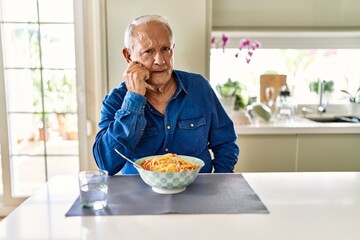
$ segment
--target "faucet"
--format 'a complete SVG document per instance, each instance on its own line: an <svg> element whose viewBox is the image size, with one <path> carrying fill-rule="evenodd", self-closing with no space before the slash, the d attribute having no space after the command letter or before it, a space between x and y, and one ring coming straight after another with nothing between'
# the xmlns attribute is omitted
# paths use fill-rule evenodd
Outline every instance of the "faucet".
<svg viewBox="0 0 360 240"><path fill-rule="evenodd" d="M317 108L317 112L320 114L325 113L326 111L326 106L323 102L323 97L325 85L325 80L321 81L319 79L318 88L319 100L319 104Z"/></svg>

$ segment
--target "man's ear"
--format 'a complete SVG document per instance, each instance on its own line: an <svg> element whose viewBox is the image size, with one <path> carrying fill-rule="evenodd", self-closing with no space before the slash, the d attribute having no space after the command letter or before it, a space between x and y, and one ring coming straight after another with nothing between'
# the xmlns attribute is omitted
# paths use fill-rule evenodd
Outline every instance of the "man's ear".
<svg viewBox="0 0 360 240"><path fill-rule="evenodd" d="M124 57L128 63L132 61L131 58L131 56L129 50L127 48L123 48L122 52Z"/></svg>

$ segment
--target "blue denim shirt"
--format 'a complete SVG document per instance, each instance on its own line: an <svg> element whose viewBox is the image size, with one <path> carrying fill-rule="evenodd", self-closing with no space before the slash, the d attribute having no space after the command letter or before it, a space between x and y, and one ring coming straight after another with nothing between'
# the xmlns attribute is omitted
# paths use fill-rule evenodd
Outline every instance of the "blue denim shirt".
<svg viewBox="0 0 360 240"><path fill-rule="evenodd" d="M175 70L173 74L177 82L177 89L167 106L164 115L160 113L147 102L144 96L128 91L124 83L110 92L103 100L101 112L101 119L98 125L100 129L96 136L95 142L93 146L93 153L98 167L108 171L111 176L120 171L124 174L138 173L134 166L118 155L114 150L115 148L133 160L147 156L172 153L197 157L203 160L205 165L200 172L233 172L239 153L239 149L236 143L236 136L233 123L224 110L209 83L202 75ZM210 154L209 149L213 151L213 160Z"/></svg>

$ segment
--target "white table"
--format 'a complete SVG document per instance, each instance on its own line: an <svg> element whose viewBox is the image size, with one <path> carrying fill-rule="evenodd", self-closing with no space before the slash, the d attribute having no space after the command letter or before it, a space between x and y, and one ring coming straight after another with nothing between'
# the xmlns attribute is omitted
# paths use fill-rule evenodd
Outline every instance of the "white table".
<svg viewBox="0 0 360 240"><path fill-rule="evenodd" d="M192 239L220 240L231 239L247 239L306 240L313 239L319 240L360 239L360 173L349 172L345 173L336 172L332 173L244 173L243 175L267 207L271 214L198 215L187 215L175 214L139 216L76 217L65 217L65 213L69 210L78 195L77 177L56 177L52 179L43 187L16 209L0 223L0 239L101 239L105 240L114 239L146 239L150 240L167 239L175 240Z"/></svg>

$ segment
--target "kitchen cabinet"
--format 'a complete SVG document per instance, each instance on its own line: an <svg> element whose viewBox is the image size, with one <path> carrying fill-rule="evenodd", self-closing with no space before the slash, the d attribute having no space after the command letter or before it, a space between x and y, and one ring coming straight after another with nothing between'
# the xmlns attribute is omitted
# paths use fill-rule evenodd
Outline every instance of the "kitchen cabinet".
<svg viewBox="0 0 360 240"><path fill-rule="evenodd" d="M268 134L264 135L255 134L257 135L240 135L237 140L240 149L240 153L237 165L235 167L235 172L278 172L289 171L293 172L310 171L360 171L360 134L294 134L272 135Z"/></svg>
<svg viewBox="0 0 360 240"><path fill-rule="evenodd" d="M332 134L327 135L298 135L299 142L298 149L298 158L297 171L360 171L360 135Z"/></svg>
<svg viewBox="0 0 360 240"><path fill-rule="evenodd" d="M238 137L237 142L240 148L240 153L238 163L235 168L235 172L271 172L288 171L292 172L296 170L296 143L297 139L296 135L243 135Z"/></svg>

